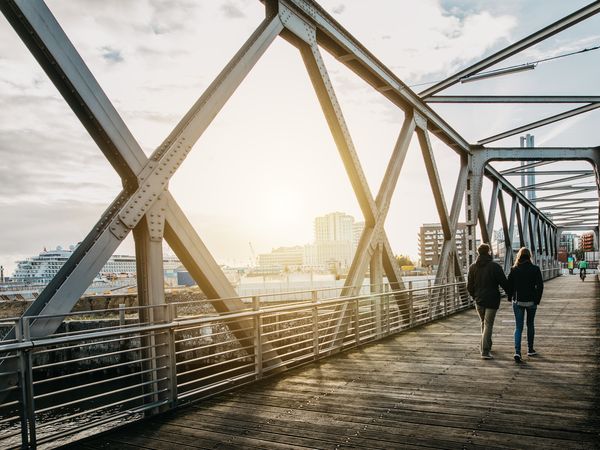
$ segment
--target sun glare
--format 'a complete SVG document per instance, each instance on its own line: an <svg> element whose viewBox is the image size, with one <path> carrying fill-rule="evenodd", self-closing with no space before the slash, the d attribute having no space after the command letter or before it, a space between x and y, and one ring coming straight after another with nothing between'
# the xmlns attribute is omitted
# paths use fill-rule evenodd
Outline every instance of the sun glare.
<svg viewBox="0 0 600 450"><path fill-rule="evenodd" d="M301 220L305 213L304 200L298 191L288 188L277 187L272 190L264 194L263 205L263 209L265 212L265 219L271 227L288 227Z"/></svg>

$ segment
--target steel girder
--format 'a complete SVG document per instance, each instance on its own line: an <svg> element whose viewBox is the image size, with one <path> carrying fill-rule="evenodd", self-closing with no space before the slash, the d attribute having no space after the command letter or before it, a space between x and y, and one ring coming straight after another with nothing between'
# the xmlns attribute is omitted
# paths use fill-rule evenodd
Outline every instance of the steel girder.
<svg viewBox="0 0 600 450"><path fill-rule="evenodd" d="M534 33L482 60L466 68L423 91L419 94L423 98L427 98L459 82L463 78L473 75L506 59L582 21L600 12L600 1L596 1Z"/></svg>
<svg viewBox="0 0 600 450"><path fill-rule="evenodd" d="M243 307L231 285L167 190L168 182L191 148L260 57L284 27L276 14L266 18L162 144L147 158L44 2L15 1L0 3L0 9L51 79L122 179L124 189L55 277L24 314L29 316L50 315L55 317L32 321L31 338L44 336L53 332L62 323L62 315L68 313L102 267L131 230L135 230L140 300L150 305L163 303L162 270L162 248L158 249L164 234L171 247L209 298L216 298L215 307L220 312L237 310ZM251 340L247 324L239 322L231 325L232 330L241 341ZM272 352L268 343L265 351ZM14 329L7 337L14 336ZM274 358L274 364L281 362Z"/></svg>
<svg viewBox="0 0 600 450"><path fill-rule="evenodd" d="M316 44L324 48L343 64L358 75L391 101L404 111L410 114L414 110L420 113L427 121L430 132L434 133L437 137L459 153L469 152L469 143L461 136L389 69L384 65L319 5L313 0L279 0L280 18L288 30L293 28L296 22L302 28L307 24L316 30ZM302 32L301 28L295 31Z"/></svg>
<svg viewBox="0 0 600 450"><path fill-rule="evenodd" d="M140 300L148 304L162 304L164 294L154 279L162 266L162 256L158 246L164 237L209 298L219 299L214 303L218 311L235 311L242 306L218 265L168 191L168 182L195 143L273 40L280 34L299 47L367 223L343 294L352 294L351 281L361 282L369 263L374 274L385 272L394 288L403 287L398 266L383 228L389 205L412 134L417 132L446 240L442 252L440 276L444 277L454 261L454 275L460 277L461 267L454 241L459 212L465 195L469 224L477 223L482 176L488 176L497 181L495 193L500 209L504 209L502 192L508 193L514 198L513 205L524 204L527 224L521 224L520 207L512 208L515 214L505 221L530 229L527 238L541 247L541 229L551 228L545 216L492 169L478 166L479 157L472 157L472 147L425 103L318 5L312 0L270 0L266 2L267 17L160 146L147 158L44 3L15 0L0 3L0 9L51 79L122 179L124 188L59 273L27 311L27 315L56 314L56 319L36 320L32 326L32 337L45 335L53 331L61 321L60 315L69 311L97 273L128 233L133 230L136 243L141 291ZM376 200L371 195L320 54L320 45L405 112L406 118ZM428 133L433 133L461 156L461 168L450 212L444 203ZM600 2L596 2L467 70L474 73L600 11ZM250 339L242 323L232 329L241 341ZM484 227L488 236L494 220L491 216ZM337 338L343 338L343 319L338 329ZM529 221L530 211L536 211L533 221ZM519 159L543 159L538 156ZM469 230L474 240L474 226Z"/></svg>
<svg viewBox="0 0 600 450"><path fill-rule="evenodd" d="M545 211L534 206L541 202L554 202L560 199L565 195L570 195L574 192L587 192L589 188L581 188L575 191L539 198L530 201L519 191L528 190L521 188L517 189L505 182L501 188L508 190L513 197L513 203L521 203L523 210L518 206L511 211L510 221L513 221L513 213L517 222L520 241L520 246L529 246L534 254L556 257L557 253L557 228L562 225L566 226L588 224L588 215L581 215L575 220L562 223L554 222L554 217L550 218ZM534 160L548 160L552 161L569 160L583 160L592 163L598 187L600 163L600 154L597 148L537 148L533 149L521 148L477 148L473 147L471 159L471 176L481 178L484 174L497 183L501 175L487 164L492 161ZM505 237L511 240L513 231L510 226L509 221L504 218L502 220ZM590 201L598 202L598 198L592 198L586 199L568 198L569 204L575 204ZM594 223L598 224L599 215L596 211ZM553 181L542 183L543 187L557 182ZM475 183L476 189L481 189L481 183ZM501 210L507 211L504 205L500 204ZM505 269L510 265L505 259ZM472 195L477 195L476 190ZM579 174L573 177L583 176Z"/></svg>
<svg viewBox="0 0 600 450"><path fill-rule="evenodd" d="M554 115L548 117L525 125L520 126L504 132L479 140L478 144L483 145L528 131L537 128L557 122L561 120L594 110L600 107L600 103L593 103L588 105L577 108Z"/></svg>
<svg viewBox="0 0 600 450"><path fill-rule="evenodd" d="M424 98L426 103L519 103L523 104L528 103L541 103L545 104L552 103L600 103L600 96L561 96L543 95L539 96L525 95L522 96L514 95L437 95Z"/></svg>

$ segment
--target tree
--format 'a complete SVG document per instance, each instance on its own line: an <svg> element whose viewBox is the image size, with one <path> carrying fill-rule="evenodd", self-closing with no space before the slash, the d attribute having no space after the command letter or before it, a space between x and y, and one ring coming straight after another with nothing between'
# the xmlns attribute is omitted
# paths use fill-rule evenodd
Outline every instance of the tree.
<svg viewBox="0 0 600 450"><path fill-rule="evenodd" d="M397 261L400 266L414 266L415 264L410 258L408 255L403 255L401 254L396 256Z"/></svg>

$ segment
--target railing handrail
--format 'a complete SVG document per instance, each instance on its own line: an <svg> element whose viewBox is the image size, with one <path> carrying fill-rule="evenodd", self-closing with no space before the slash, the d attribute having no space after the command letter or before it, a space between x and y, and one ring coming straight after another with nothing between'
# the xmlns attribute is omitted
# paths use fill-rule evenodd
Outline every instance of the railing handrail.
<svg viewBox="0 0 600 450"><path fill-rule="evenodd" d="M122 328L100 331L93 331L67 336L55 336L33 339L22 338L20 341L7 344L0 344L0 354L13 352L19 350L28 350L53 345L72 343L84 340L113 337L155 331L162 331L174 328L191 326L212 323L218 320L222 321L255 317L267 313L275 313L290 312L305 309L309 307L319 307L354 302L375 297L392 296L419 291L460 285L464 286L465 282L456 282L437 285L378 293L365 294L349 297L343 297L313 301L307 301L290 305L283 305L271 306L237 312L230 312L211 316L195 317L187 317L183 319L173 319L172 321L155 324L146 324L136 327ZM16 321L35 319L41 319L49 317L56 317L55 315L25 316Z"/></svg>

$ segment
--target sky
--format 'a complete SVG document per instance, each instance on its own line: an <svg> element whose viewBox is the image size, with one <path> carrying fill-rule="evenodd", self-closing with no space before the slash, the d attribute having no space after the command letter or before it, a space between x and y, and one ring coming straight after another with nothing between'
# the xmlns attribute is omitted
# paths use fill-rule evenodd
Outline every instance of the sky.
<svg viewBox="0 0 600 450"><path fill-rule="evenodd" d="M359 207L297 49L282 39L276 39L209 127L170 182L169 189L219 264L246 265L258 254L279 247L312 243L314 217L341 210L362 221ZM50 0L46 2L147 155L153 152L264 18L264 7L259 0L107 0ZM120 190L120 179L6 21L0 17L0 262L10 274L19 259L59 245L66 247L82 240ZM585 1L537 0L524 1L424 0L322 0L319 4L408 85L439 80L589 3ZM324 59L373 196L376 195L403 120L402 112L323 50ZM538 65L535 71L452 87L443 94L595 94L600 73L600 50ZM385 226L393 251L417 257L417 229L422 223L439 222L415 135L394 195ZM574 107L570 105L481 106L433 105L434 109L470 143L502 131ZM502 63L498 67L532 61L600 44L600 18L594 17ZM596 111L535 130L536 145L597 145L593 127L600 114ZM452 198L459 160L455 153L433 137L434 152L448 203ZM133 253L133 241L128 237L117 253ZM518 146L518 135L493 144Z"/></svg>

